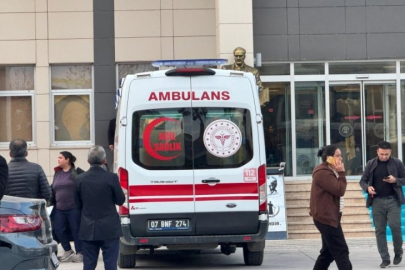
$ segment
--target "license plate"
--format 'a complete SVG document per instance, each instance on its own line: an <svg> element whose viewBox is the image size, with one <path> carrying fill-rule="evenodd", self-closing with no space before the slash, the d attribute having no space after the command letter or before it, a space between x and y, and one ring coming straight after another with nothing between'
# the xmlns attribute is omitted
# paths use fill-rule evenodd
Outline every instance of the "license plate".
<svg viewBox="0 0 405 270"><path fill-rule="evenodd" d="M58 259L55 253L52 253L51 256L51 261L54 267L57 268L59 265L60 264Z"/></svg>
<svg viewBox="0 0 405 270"><path fill-rule="evenodd" d="M189 220L187 219L172 219L168 220L149 220L148 223L148 230L151 231L156 231L175 230L188 230L190 226L189 225Z"/></svg>

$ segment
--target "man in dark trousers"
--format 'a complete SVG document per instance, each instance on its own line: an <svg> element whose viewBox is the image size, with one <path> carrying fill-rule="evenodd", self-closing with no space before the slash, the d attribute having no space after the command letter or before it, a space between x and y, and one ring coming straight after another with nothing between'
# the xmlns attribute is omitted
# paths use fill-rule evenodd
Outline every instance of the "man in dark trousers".
<svg viewBox="0 0 405 270"><path fill-rule="evenodd" d="M6 187L8 178L8 166L6 161L0 154L0 200L1 200L5 192Z"/></svg>
<svg viewBox="0 0 405 270"><path fill-rule="evenodd" d="M106 153L102 146L94 146L89 150L88 157L88 161L91 167L88 171L77 176L78 188L78 206L82 209L80 230L79 233L79 239L83 240L83 256L84 270L94 270L96 267L100 248L103 253L103 259L106 270L116 270L119 250L119 239L122 235L120 220L116 209L116 205L121 205L125 202L125 197L116 174L107 171L101 166L106 163Z"/></svg>
<svg viewBox="0 0 405 270"><path fill-rule="evenodd" d="M368 207L372 206L372 211L378 250L382 259L381 268L387 268L391 262L387 244L386 232L387 222L391 230L393 239L393 244L395 256L392 264L397 265L402 261L403 251L403 244L401 222L401 205L405 204L405 200L402 188L405 184L405 167L401 160L391 156L391 147L390 142L382 141L377 144L377 157L368 161L360 181L360 185L368 194L366 205Z"/></svg>

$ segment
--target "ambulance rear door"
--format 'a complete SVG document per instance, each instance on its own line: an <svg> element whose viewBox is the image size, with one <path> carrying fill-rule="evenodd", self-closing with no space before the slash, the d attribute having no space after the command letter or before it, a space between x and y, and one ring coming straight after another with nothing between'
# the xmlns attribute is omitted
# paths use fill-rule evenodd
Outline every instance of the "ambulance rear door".
<svg viewBox="0 0 405 270"><path fill-rule="evenodd" d="M190 77L167 77L163 72L154 72L149 76L139 77L132 81L129 88L128 107L128 127L126 131L127 141L127 162L126 167L129 177L129 208L132 234L138 236L195 235L194 196L194 187L191 154L190 125L186 122L191 122Z"/></svg>
<svg viewBox="0 0 405 270"><path fill-rule="evenodd" d="M191 87L195 97L192 101L193 122L192 131L193 138L195 197L195 223L197 235L239 234L256 233L258 229L259 201L258 170L262 163L259 145L259 134L256 108L258 101L254 91L258 91L253 79L241 74L232 76L229 71L222 71L218 70L216 75L209 78L203 77L192 77L191 82Z"/></svg>

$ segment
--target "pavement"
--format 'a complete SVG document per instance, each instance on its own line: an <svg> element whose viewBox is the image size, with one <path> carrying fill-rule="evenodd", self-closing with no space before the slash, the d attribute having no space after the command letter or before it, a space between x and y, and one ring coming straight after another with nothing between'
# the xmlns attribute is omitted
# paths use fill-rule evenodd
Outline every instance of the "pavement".
<svg viewBox="0 0 405 270"><path fill-rule="evenodd" d="M165 270L172 269L192 269L197 268L201 270L205 269L209 270L224 269L247 269L243 262L243 256L242 249L238 248L236 253L229 256L224 255L217 249L204 251L199 254L183 254L162 248L156 250L154 255L149 255L147 251L140 251L137 255L137 262L136 269L157 269L164 268ZM304 239L302 240L267 240L263 264L257 267L248 267L248 269L297 270L311 270L319 253L321 243L321 239ZM363 270L378 269L381 262L376 245L376 238L355 238L353 239L346 239L349 247L350 255L350 259L355 270ZM66 262L61 264L58 270L79 270L83 269L82 263L76 263ZM391 262L390 269L405 268L405 261L395 267ZM96 270L100 270L104 269L101 255ZM389 243L389 250L391 254L391 260L394 256L392 243ZM334 262L329 269L334 270L338 269Z"/></svg>

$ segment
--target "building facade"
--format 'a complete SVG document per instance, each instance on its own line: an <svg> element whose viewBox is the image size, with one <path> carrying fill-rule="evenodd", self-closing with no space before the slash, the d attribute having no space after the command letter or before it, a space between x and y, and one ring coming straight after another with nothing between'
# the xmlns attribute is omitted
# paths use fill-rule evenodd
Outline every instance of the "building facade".
<svg viewBox="0 0 405 270"><path fill-rule="evenodd" d="M226 58L233 62L232 50L239 45L247 50L246 63L257 67L270 98L262 106L265 126L267 162L268 166L277 166L282 161L286 162L286 179L308 179L314 166L319 162L315 155L320 146L331 143L338 144L343 154L348 175L357 180L367 160L375 156L375 144L381 140L389 140L394 148L393 155L403 158L403 118L405 107L402 96L405 90L405 50L402 44L405 38L404 0L139 0L0 0L0 122L0 154L8 158L8 144L11 139L22 138L29 142L29 160L40 163L51 180L59 151L68 150L76 156L78 167L88 168L86 157L89 146L97 144L107 147L107 132L109 120L115 116L114 101L119 79L130 73L152 70L151 61L165 59L210 58ZM253 60L257 54L261 55L261 62ZM111 152L107 151L111 161Z"/></svg>

